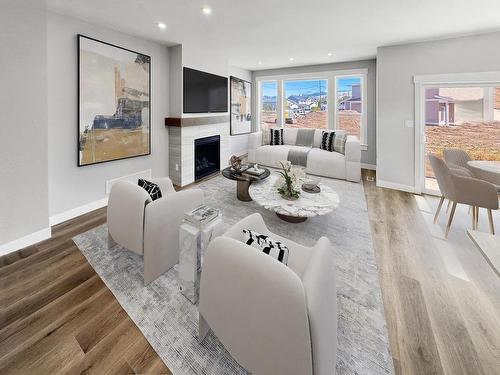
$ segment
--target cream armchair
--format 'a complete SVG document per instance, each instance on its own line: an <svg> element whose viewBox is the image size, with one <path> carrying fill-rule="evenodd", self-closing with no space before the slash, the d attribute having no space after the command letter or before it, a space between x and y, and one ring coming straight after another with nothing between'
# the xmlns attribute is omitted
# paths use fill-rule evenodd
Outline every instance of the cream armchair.
<svg viewBox="0 0 500 375"><path fill-rule="evenodd" d="M214 239L208 247L204 260L200 288L199 315L199 332L201 341L211 328L232 356L246 369L254 374L265 375L297 374L306 375L331 375L335 373L337 338L337 309L333 252L329 240L323 236L313 247L306 247L269 232L260 214L253 214L237 223L222 236ZM290 252L287 266L240 241L242 229L252 229L287 244Z"/></svg>
<svg viewBox="0 0 500 375"><path fill-rule="evenodd" d="M179 227L183 219L184 213L203 203L203 192L198 189L193 189L175 192L170 178L159 178L150 180L159 186L163 197L152 202L149 194L141 187L128 181L121 181L113 184L109 198L107 212L107 222L110 239L127 249L143 256L144 260L144 283L148 284L177 263L179 256Z"/></svg>

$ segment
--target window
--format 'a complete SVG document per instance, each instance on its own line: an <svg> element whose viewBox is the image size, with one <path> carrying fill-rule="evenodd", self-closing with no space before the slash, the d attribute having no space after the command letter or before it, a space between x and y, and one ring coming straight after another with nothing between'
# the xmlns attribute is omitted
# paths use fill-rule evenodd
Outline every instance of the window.
<svg viewBox="0 0 500 375"><path fill-rule="evenodd" d="M364 119L363 113L364 109L364 80L362 76L342 76L336 78L336 114L335 118L336 124L336 128L344 130L349 134L357 136L360 140L362 144L365 144L364 124L363 125Z"/></svg>
<svg viewBox="0 0 500 375"><path fill-rule="evenodd" d="M500 150L498 146L500 142L500 87L484 86L474 86L460 87L449 85L426 87L424 93L425 149L425 188L431 191L439 191L432 167L427 155L432 154L443 156L444 148L451 148L460 149L468 153L473 160L487 160L500 161Z"/></svg>
<svg viewBox="0 0 500 375"><path fill-rule="evenodd" d="M322 129L341 129L359 138L362 148L366 151L367 125L366 117L367 113L367 89L366 85L367 69L356 69L352 70L265 77L257 79L258 88L260 95L258 114L261 129L267 129L271 127L294 127Z"/></svg>
<svg viewBox="0 0 500 375"><path fill-rule="evenodd" d="M284 111L284 121L286 127L315 128L322 129L328 129L327 98L327 80L288 80L284 81L284 101L283 105Z"/></svg>
<svg viewBox="0 0 500 375"><path fill-rule="evenodd" d="M264 130L268 129L271 127L276 126L277 122L277 100L278 94L277 85L277 81L271 81L269 82L261 82L260 115L261 128Z"/></svg>

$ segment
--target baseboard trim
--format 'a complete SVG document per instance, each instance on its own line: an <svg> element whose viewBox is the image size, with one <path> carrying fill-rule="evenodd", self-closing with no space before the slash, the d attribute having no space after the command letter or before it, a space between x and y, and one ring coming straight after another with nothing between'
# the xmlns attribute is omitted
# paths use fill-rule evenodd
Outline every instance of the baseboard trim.
<svg viewBox="0 0 500 375"><path fill-rule="evenodd" d="M51 237L51 228L49 227L38 231L17 239L13 241L0 245L0 256L8 254L32 245L47 239Z"/></svg>
<svg viewBox="0 0 500 375"><path fill-rule="evenodd" d="M53 226L63 222L74 218L92 211L103 207L107 205L108 201L108 196L99 200L77 207L60 213L49 217L49 222L50 226Z"/></svg>
<svg viewBox="0 0 500 375"><path fill-rule="evenodd" d="M415 191L414 187L412 186L401 184L391 182L378 179L377 180L377 184L376 182L377 187L387 188L395 190L398 190L411 193L414 193Z"/></svg>
<svg viewBox="0 0 500 375"><path fill-rule="evenodd" d="M364 163L361 163L361 168L364 169L371 170L375 170L376 172L376 165Z"/></svg>

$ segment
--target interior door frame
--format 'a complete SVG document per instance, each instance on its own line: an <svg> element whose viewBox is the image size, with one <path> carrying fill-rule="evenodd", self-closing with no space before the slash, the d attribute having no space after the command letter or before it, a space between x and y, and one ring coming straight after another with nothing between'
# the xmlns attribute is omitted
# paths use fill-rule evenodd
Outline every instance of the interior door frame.
<svg viewBox="0 0 500 375"><path fill-rule="evenodd" d="M414 189L415 193L439 194L439 192L425 189L425 145L426 141L425 136L425 89L431 87L500 87L500 71L491 71L489 72L483 72L440 74L418 75L413 76L415 105L414 132L415 149L414 162Z"/></svg>

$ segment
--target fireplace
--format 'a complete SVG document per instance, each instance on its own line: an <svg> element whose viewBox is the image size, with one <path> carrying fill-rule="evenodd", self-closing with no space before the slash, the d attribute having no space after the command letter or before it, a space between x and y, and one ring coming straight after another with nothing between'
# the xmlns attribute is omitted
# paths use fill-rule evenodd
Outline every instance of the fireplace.
<svg viewBox="0 0 500 375"><path fill-rule="evenodd" d="M220 135L212 136L203 138L195 139L195 152L194 150L195 161L194 165L195 171L195 180L198 180L211 174L218 172L220 169Z"/></svg>

